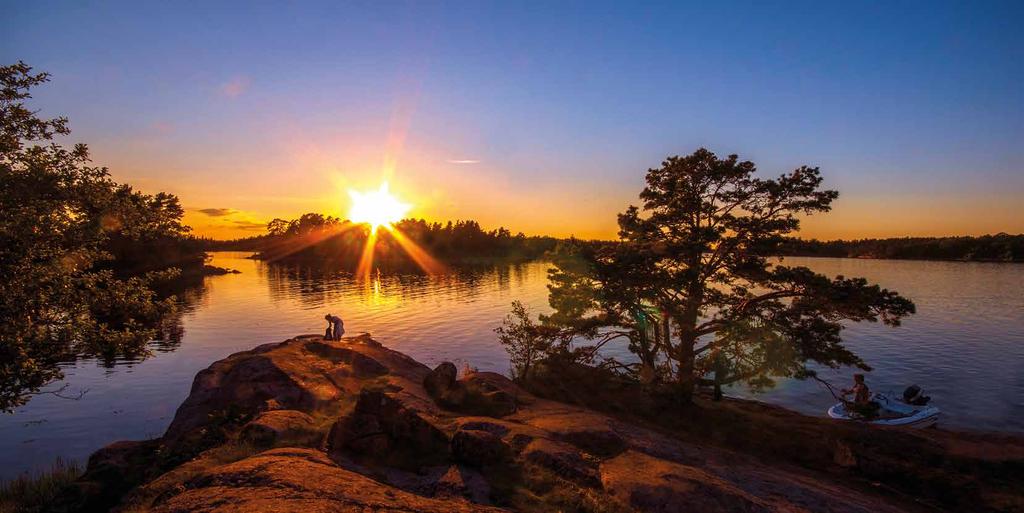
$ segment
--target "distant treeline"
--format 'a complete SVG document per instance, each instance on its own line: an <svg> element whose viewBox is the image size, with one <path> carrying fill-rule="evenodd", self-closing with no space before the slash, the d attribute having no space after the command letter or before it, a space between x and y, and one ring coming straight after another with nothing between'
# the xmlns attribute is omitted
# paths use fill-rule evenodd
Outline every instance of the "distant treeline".
<svg viewBox="0 0 1024 513"><path fill-rule="evenodd" d="M1024 262L1024 234L1012 235L1002 233L975 237L966 236L954 237L931 237L820 241L815 239L807 240L792 238L781 244L779 254L791 256L841 257L846 258L903 259L962 261Z"/></svg>
<svg viewBox="0 0 1024 513"><path fill-rule="evenodd" d="M513 234L504 227L486 231L474 220L449 221L445 223L429 222L422 219L405 219L394 224L392 229L378 228L374 249L374 261L383 266L403 266L411 263L407 252L391 232L395 230L435 259L453 263L495 259L512 260L528 260L537 258L554 248L559 239L551 237L527 236L522 233ZM369 226L315 213L309 213L292 220L275 219L268 224L268 234L229 241L205 241L208 250L241 250L258 252L259 259L278 261L321 261L353 266L358 263L370 233Z"/></svg>

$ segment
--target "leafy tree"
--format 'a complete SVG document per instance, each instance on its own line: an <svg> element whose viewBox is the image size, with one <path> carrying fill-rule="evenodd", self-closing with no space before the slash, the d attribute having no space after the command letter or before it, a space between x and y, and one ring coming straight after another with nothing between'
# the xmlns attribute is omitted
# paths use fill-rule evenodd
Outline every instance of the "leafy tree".
<svg viewBox="0 0 1024 513"><path fill-rule="evenodd" d="M901 318L914 312L913 302L860 278L826 277L803 267L774 266L769 257L786 237L799 229L799 216L828 211L838 192L821 189L822 179L818 168L802 167L773 179L756 178L754 164L732 155L723 159L701 148L689 156L668 158L660 168L647 171L646 186L641 193L642 208L632 206L619 216L620 242L573 250L576 258L555 260L549 299L555 313L546 319L549 324L591 335L624 330L633 331L630 348L641 357L640 370L659 380L677 384L679 398L687 402L700 379L713 373L716 386L741 381L757 386L770 386L772 376L803 376L808 360L830 366L850 365L869 370L867 364L843 346L840 335L843 321L878 321L897 326Z"/></svg>
<svg viewBox="0 0 1024 513"><path fill-rule="evenodd" d="M551 330L533 322L525 306L519 301L513 301L512 306L512 311L506 318L501 326L495 328L499 341L509 354L512 367L512 378L518 380L523 380L528 378L534 364L546 356L551 350L554 342L552 336Z"/></svg>
<svg viewBox="0 0 1024 513"><path fill-rule="evenodd" d="M30 89L49 80L46 73L33 74L30 67L21 62L0 68L0 320L0 409L8 411L23 403L47 383L62 376L57 363L80 356L140 355L155 332L154 325L174 307L170 299L159 299L149 286L176 273L160 260L159 241L183 241L188 229L180 224L181 210L176 197L167 194L145 195L112 181L105 168L91 166L86 145L78 144L69 149L54 142L55 137L69 135L66 118L42 119L24 105ZM181 259L202 265L201 247L179 246Z"/></svg>

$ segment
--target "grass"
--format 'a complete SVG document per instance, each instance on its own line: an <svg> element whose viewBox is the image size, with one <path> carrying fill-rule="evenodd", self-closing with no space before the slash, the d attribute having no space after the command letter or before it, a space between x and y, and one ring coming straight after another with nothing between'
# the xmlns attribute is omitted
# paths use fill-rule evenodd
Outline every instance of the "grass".
<svg viewBox="0 0 1024 513"><path fill-rule="evenodd" d="M75 461L68 461L58 458L48 470L34 473L25 473L13 479L0 482L0 513L27 513L60 510L55 503L68 495L69 490L75 486L75 482L83 471Z"/></svg>

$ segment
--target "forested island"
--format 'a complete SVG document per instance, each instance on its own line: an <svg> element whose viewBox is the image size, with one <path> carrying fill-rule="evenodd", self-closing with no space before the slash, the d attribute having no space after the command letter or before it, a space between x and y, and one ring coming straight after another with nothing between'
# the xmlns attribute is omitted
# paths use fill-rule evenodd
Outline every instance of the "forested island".
<svg viewBox="0 0 1024 513"><path fill-rule="evenodd" d="M308 213L291 220L275 219L268 223L267 234L229 241L205 241L205 247L210 250L241 250L257 252L256 258L270 261L320 263L329 263L354 268L360 260L367 242L372 237L375 264L387 268L406 268L411 262L407 249L402 246L408 243L441 261L451 263L471 263L485 261L523 261L539 258L554 249L559 239L545 236L527 236L521 232L516 234L503 227L490 230L484 230L478 222L471 220L441 222L428 222L423 219L404 219L386 227L374 229L367 225L317 213Z"/></svg>
<svg viewBox="0 0 1024 513"><path fill-rule="evenodd" d="M1003 232L995 235L942 237L913 237L878 239L840 240L824 241L809 239L790 238L780 245L778 253L785 256L797 256L890 259L998 262L1024 262L1024 234L1010 235Z"/></svg>

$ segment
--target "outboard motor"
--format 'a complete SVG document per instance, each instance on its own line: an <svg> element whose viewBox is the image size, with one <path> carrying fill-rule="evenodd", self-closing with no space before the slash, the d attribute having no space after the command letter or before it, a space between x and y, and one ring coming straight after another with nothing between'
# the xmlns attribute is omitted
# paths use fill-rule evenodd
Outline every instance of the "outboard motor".
<svg viewBox="0 0 1024 513"><path fill-rule="evenodd" d="M930 401L930 397L923 395L921 387L915 384L907 387L903 393L903 399L905 403L916 406L924 406Z"/></svg>

